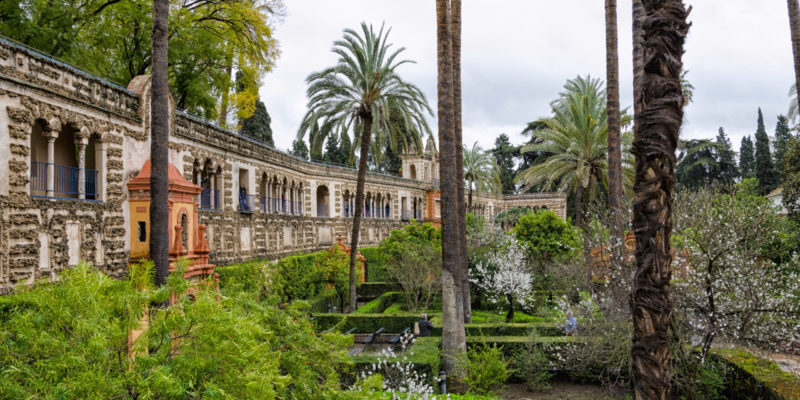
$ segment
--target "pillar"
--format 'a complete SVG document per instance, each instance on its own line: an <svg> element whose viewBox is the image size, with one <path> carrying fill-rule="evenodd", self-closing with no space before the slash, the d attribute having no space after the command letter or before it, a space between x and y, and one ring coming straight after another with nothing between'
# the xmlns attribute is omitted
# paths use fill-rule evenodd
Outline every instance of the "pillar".
<svg viewBox="0 0 800 400"><path fill-rule="evenodd" d="M47 135L47 155L46 174L46 178L47 182L46 193L47 197L53 197L54 193L54 183L55 185L54 172L55 168L54 167L54 145L57 138L57 132L51 131L49 135Z"/></svg>
<svg viewBox="0 0 800 400"><path fill-rule="evenodd" d="M78 147L78 193L79 199L85 199L86 197L85 189L86 183L85 155L88 139L84 138L80 138L76 140L76 144Z"/></svg>

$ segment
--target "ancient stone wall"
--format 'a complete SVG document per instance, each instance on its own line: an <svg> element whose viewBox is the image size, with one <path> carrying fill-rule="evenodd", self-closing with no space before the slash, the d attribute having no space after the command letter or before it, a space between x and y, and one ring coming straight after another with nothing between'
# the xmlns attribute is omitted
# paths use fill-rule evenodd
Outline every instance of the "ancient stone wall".
<svg viewBox="0 0 800 400"><path fill-rule="evenodd" d="M136 77L126 89L30 50L0 39L0 274L0 294L40 278L53 279L58 271L86 260L113 276L124 276L130 259L129 205L126 182L136 175L149 156L149 76ZM200 223L206 224L211 263L226 264L257 258L274 259L299 252L311 252L331 246L339 236L350 242L356 170L306 161L179 111L170 112L170 160L187 179L199 184L210 173L220 194L219 207L200 208ZM418 219L439 217L434 164L428 160L415 179L368 173L365 188L371 216L362 220L361 246L375 245L413 217L415 206ZM564 217L566 204L564 195L523 195L510 197L475 194L474 207L488 217L511 207L546 207ZM69 171L81 170L76 192L59 195L54 168L66 158L73 164L62 166ZM275 210L259 203L270 196L293 201L296 207ZM255 201L247 210L239 210L239 189L242 185ZM87 173L96 178L94 193L88 194Z"/></svg>

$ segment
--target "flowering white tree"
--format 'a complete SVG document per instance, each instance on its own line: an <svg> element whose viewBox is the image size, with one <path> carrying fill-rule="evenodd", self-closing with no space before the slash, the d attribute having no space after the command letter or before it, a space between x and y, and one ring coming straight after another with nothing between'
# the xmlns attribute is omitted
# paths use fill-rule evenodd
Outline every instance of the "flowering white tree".
<svg viewBox="0 0 800 400"><path fill-rule="evenodd" d="M471 271L470 281L484 291L491 302L498 303L505 300L508 306L508 312L506 318L507 323L513 321L515 301L525 306L534 293L533 284L533 274L526 261L524 247L513 235L504 235L499 251L490 254L483 260L477 263Z"/></svg>
<svg viewBox="0 0 800 400"><path fill-rule="evenodd" d="M676 202L676 230L673 238L677 249L673 279L675 289L677 310L685 316L692 335L702 338L703 358L716 337L766 347L773 347L788 344L798 340L797 319L800 315L800 309L797 294L797 260L786 259L783 241L787 233L782 227L782 221L769 200L748 191L746 187L739 186L735 194L720 194L707 190L682 194Z"/></svg>

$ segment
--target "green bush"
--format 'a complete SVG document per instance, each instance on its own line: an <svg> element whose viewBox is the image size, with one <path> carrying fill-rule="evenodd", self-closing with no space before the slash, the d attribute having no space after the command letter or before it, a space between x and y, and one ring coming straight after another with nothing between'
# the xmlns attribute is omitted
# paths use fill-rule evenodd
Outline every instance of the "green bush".
<svg viewBox="0 0 800 400"><path fill-rule="evenodd" d="M576 250L580 249L581 243L578 231L551 211L541 210L535 213L522 216L512 231L520 241L526 245L529 257L534 260L547 261L561 261L576 255Z"/></svg>
<svg viewBox="0 0 800 400"><path fill-rule="evenodd" d="M371 300L376 298L387 292L400 291L402 290L399 284L390 282L365 282L357 285L357 293L360 298Z"/></svg>
<svg viewBox="0 0 800 400"><path fill-rule="evenodd" d="M317 252L308 254L291 256L283 258L277 261L272 268L274 273L274 278L272 290L282 301L287 302L298 300L308 299L315 295L324 287L322 276L315 267L317 258L324 252Z"/></svg>
<svg viewBox="0 0 800 400"><path fill-rule="evenodd" d="M547 356L538 344L538 332L534 329L529 336L529 341L525 348L515 353L512 359L512 364L515 370L515 374L522 378L529 390L542 390L551 388L550 381L553 376L550 363Z"/></svg>
<svg viewBox="0 0 800 400"><path fill-rule="evenodd" d="M397 300L402 298L403 294L402 292L387 292L377 298L366 304L358 309L355 313L360 314L376 314L381 313L388 307L396 302Z"/></svg>
<svg viewBox="0 0 800 400"><path fill-rule="evenodd" d="M258 301L255 293L241 292L221 296L207 285L197 285L191 299L185 294L190 285L182 277L182 268L171 275L166 286L156 289L130 280L115 280L86 264L62 271L58 282L38 284L3 299L4 322L0 327L0 398L336 398L344 398L337 371L346 368L348 360L346 352L353 339L338 334L316 335L302 308L290 307L281 309ZM131 330L138 327L143 331L129 351L128 338ZM151 307L167 300L171 294L177 297L177 303L166 307ZM142 327L143 316L149 323Z"/></svg>
<svg viewBox="0 0 800 400"><path fill-rule="evenodd" d="M497 389L505 384L512 372L508 367L509 363L504 357L502 351L495 345L483 345L468 349L466 363L467 375L463 381L469 386L470 390L482 394L492 393Z"/></svg>
<svg viewBox="0 0 800 400"><path fill-rule="evenodd" d="M220 288L223 293L245 292L258 293L262 295L266 294L269 290L268 272L267 261L255 260L246 263L217 267L216 266L215 271L218 275Z"/></svg>
<svg viewBox="0 0 800 400"><path fill-rule="evenodd" d="M465 329L467 336L527 336L535 329L540 336L549 337L553 337L564 336L564 330L562 325L549 323L493 323L491 324L465 324ZM441 336L442 332L442 327L434 327L433 336Z"/></svg>
<svg viewBox="0 0 800 400"><path fill-rule="evenodd" d="M391 280L385 270L385 266L386 260L383 254L380 252L378 247L366 247L362 248L359 248L359 252L364 256L367 262L366 267L366 283L375 282L385 282Z"/></svg>

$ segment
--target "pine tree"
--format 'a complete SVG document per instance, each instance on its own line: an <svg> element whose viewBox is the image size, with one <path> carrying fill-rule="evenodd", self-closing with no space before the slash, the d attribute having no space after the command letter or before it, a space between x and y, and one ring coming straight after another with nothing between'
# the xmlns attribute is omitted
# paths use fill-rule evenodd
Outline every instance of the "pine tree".
<svg viewBox="0 0 800 400"><path fill-rule="evenodd" d="M340 164L340 158L338 141L336 135L329 135L326 142L324 155L322 161L333 164Z"/></svg>
<svg viewBox="0 0 800 400"><path fill-rule="evenodd" d="M778 118L775 131L775 152L774 156L775 160L775 167L777 171L782 172L784 165L784 155L787 150L789 142L792 136L788 123L787 117L783 115L779 115Z"/></svg>
<svg viewBox="0 0 800 400"><path fill-rule="evenodd" d="M342 165L354 166L354 163L350 162L352 150L352 146L351 141L348 134L346 133L342 135L341 145L340 143L338 154L339 152L338 161Z"/></svg>
<svg viewBox="0 0 800 400"><path fill-rule="evenodd" d="M740 150L740 159L739 166L740 176L744 179L753 178L755 175L755 170L754 166L755 162L754 149L753 143L749 136L745 136L742 140Z"/></svg>
<svg viewBox="0 0 800 400"><path fill-rule="evenodd" d="M255 111L251 117L241 121L241 128L239 133L243 135L260 141L274 147L274 142L272 137L271 122L271 118L267 112L264 103L259 100L256 103Z"/></svg>
<svg viewBox="0 0 800 400"><path fill-rule="evenodd" d="M307 160L309 156L309 149L307 145L303 139L297 139L293 141L292 146L290 153L296 156Z"/></svg>
<svg viewBox="0 0 800 400"><path fill-rule="evenodd" d="M770 142L764 126L763 115L759 107L758 114L758 123L757 130L755 134L755 176L759 181L759 193L765 195L774 189L778 183L778 176L774 166L773 160L770 149Z"/></svg>
<svg viewBox="0 0 800 400"><path fill-rule="evenodd" d="M719 177L717 178L724 186L731 186L735 182L739 175L739 173L735 159L735 152L733 151L731 142L725 132L723 127L720 127L716 138L717 154L717 162L719 169Z"/></svg>
<svg viewBox="0 0 800 400"><path fill-rule="evenodd" d="M491 151L499 168L503 194L510 194L515 192L514 175L514 170L515 162L514 157L518 149L511 145L509 137L504 133L497 137L495 142L495 146Z"/></svg>

